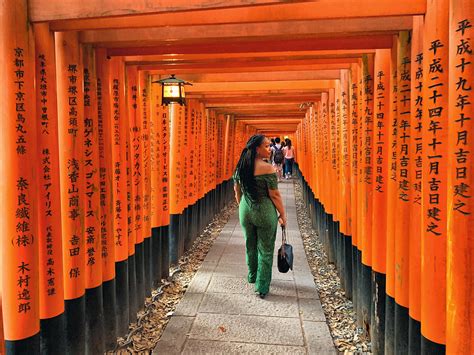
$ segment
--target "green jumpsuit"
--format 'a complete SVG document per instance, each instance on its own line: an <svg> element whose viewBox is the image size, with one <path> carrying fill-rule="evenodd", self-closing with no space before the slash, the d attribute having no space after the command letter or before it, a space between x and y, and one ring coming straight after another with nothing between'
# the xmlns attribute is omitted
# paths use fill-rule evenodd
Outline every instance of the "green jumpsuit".
<svg viewBox="0 0 474 355"><path fill-rule="evenodd" d="M276 209L272 201L269 196L268 189L277 189L278 185L276 173L255 176L257 187L257 197L254 201L244 189L239 207L239 217L241 225L243 229L246 241L246 259L248 267L248 282L255 283L255 291L259 293L268 294L272 273L273 255L277 230L278 218Z"/></svg>

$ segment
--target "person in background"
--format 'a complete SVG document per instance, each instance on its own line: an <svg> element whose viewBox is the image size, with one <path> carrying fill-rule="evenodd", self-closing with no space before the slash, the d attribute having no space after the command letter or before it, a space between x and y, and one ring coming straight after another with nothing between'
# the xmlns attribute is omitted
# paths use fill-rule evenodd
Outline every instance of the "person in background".
<svg viewBox="0 0 474 355"><path fill-rule="evenodd" d="M283 147L281 143L280 137L276 137L275 140L275 145L271 148L272 152L272 163L276 172L278 177L278 181L281 181L282 177L282 168L284 160Z"/></svg>
<svg viewBox="0 0 474 355"><path fill-rule="evenodd" d="M285 179L288 179L292 177L293 170L294 156L294 148L292 147L292 143L290 139L287 139L286 143L287 143L285 147L283 148L284 158L284 173Z"/></svg>
<svg viewBox="0 0 474 355"><path fill-rule="evenodd" d="M267 162L272 163L273 161L273 151L272 147L273 148L275 144L275 140L276 139L272 138L270 140L270 145L271 153L269 159L268 158Z"/></svg>
<svg viewBox="0 0 474 355"><path fill-rule="evenodd" d="M249 283L255 283L255 292L263 299L269 291L272 275L273 256L278 222L284 227L287 222L283 202L278 188L277 177L271 165L263 160L270 157L270 142L264 135L254 135L248 141L240 156L235 172L233 176L235 197L239 206L239 218L246 240L246 258L248 269L248 274L247 278Z"/></svg>

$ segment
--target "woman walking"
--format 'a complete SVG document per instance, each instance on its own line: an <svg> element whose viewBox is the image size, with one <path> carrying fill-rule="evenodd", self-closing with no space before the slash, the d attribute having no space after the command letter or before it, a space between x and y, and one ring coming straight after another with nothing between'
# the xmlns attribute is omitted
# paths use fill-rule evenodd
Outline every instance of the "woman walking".
<svg viewBox="0 0 474 355"><path fill-rule="evenodd" d="M284 158L284 176L287 180L288 179L292 176L293 171L294 155L294 149L292 146L291 140L288 139L286 142L286 146L283 148Z"/></svg>
<svg viewBox="0 0 474 355"><path fill-rule="evenodd" d="M255 291L263 299L269 291L272 273L273 256L278 220L281 226L286 226L286 217L281 196L278 190L277 176L271 164L264 161L270 157L270 142L264 135L254 135L248 141L242 152L234 174L234 186L235 196L239 206L239 217L246 241L246 259L248 267L248 283L255 283Z"/></svg>

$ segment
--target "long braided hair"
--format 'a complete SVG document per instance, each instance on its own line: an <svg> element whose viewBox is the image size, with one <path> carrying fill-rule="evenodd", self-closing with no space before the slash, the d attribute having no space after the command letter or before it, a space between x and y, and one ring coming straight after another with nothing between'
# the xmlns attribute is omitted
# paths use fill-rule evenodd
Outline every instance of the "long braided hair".
<svg viewBox="0 0 474 355"><path fill-rule="evenodd" d="M257 194L254 173L256 153L256 150L263 142L266 136L259 134L251 136L248 141L245 148L243 149L238 162L236 168L234 175L235 180L239 182L242 186L243 190L247 192L254 201L257 197Z"/></svg>

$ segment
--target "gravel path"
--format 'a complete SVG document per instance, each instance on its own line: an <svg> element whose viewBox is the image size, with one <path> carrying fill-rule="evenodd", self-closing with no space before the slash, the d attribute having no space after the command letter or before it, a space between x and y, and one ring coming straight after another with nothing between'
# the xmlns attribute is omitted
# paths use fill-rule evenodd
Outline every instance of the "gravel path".
<svg viewBox="0 0 474 355"><path fill-rule="evenodd" d="M306 252L307 259L311 269L330 331L337 349L342 353L370 353L370 343L364 338L362 329L357 327L356 320L356 316L353 307L353 303L345 297L335 265L328 262L327 256L316 232L312 227L311 220L306 206L303 201L303 197L300 182L295 180L294 184L297 214L298 222Z"/></svg>

